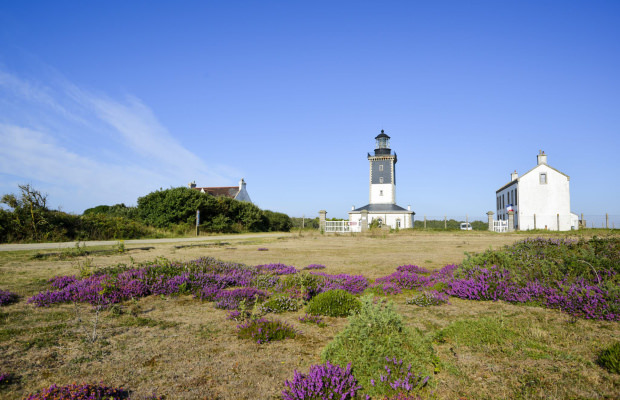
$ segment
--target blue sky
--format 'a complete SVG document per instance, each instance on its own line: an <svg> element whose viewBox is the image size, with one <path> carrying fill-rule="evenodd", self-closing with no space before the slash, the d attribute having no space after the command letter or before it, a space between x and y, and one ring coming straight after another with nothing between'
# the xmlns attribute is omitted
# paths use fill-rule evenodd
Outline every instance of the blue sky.
<svg viewBox="0 0 620 400"><path fill-rule="evenodd" d="M316 216L319 209L327 209L329 217L345 217L348 209L368 204L368 153L374 149L374 137L384 128L397 155L397 204L411 207L420 216L481 216L495 208L495 190L507 182L513 169L522 174L534 166L539 148L548 153L550 165L571 176L571 208L576 213L620 215L620 23L620 1L413 1L211 2L105 1L2 1L0 5L0 193L17 192L17 184L30 183L48 194L51 205L76 214L99 204L135 204L138 197L160 188L182 186L193 180L200 186L235 186L243 176L252 200L261 207L296 215Z"/></svg>

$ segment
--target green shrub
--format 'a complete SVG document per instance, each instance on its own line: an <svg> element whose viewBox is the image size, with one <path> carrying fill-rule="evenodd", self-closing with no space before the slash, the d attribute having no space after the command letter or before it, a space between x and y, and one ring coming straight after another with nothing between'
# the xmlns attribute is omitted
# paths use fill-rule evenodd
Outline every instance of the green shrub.
<svg viewBox="0 0 620 400"><path fill-rule="evenodd" d="M291 311L291 312L296 311L301 307L300 301L285 295L278 295L273 297L272 297L262 304L260 308L261 312L266 313L281 313Z"/></svg>
<svg viewBox="0 0 620 400"><path fill-rule="evenodd" d="M370 379L376 377L384 369L386 357L391 359L395 357L404 363L412 365L412 370L417 374L430 375L437 360L430 341L425 338L419 330L411 330L405 326L401 317L395 310L392 302L377 301L371 296L364 296L361 300L361 307L359 312L349 318L349 325L328 344L322 353L323 359L342 366L352 362L356 377L369 395L376 396L386 394L370 384Z"/></svg>
<svg viewBox="0 0 620 400"><path fill-rule="evenodd" d="M597 363L610 372L620 374L620 342L616 342L611 346L601 352L597 360Z"/></svg>
<svg viewBox="0 0 620 400"><path fill-rule="evenodd" d="M361 303L355 296L344 290L338 289L320 293L309 301L306 312L312 315L321 315L335 317L342 317L354 314L360 309Z"/></svg>

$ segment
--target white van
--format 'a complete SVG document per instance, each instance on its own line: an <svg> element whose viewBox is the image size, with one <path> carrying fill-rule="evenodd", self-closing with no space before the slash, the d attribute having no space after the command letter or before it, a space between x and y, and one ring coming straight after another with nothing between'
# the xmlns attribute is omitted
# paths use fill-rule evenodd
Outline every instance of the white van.
<svg viewBox="0 0 620 400"><path fill-rule="evenodd" d="M460 230L472 230L471 224L465 222L460 224Z"/></svg>

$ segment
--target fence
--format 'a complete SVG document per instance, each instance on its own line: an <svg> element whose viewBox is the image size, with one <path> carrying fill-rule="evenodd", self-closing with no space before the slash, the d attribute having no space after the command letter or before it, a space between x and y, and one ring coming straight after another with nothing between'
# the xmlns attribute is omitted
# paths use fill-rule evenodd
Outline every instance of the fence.
<svg viewBox="0 0 620 400"><path fill-rule="evenodd" d="M617 229L620 229L620 215L602 214L580 214L579 217L580 217L581 227L590 228Z"/></svg>
<svg viewBox="0 0 620 400"><path fill-rule="evenodd" d="M344 220L346 221L325 221L325 232L328 233L345 233L350 231L349 220Z"/></svg>
<svg viewBox="0 0 620 400"><path fill-rule="evenodd" d="M494 220L493 223L493 231L502 233L508 231L508 221L500 220Z"/></svg>
<svg viewBox="0 0 620 400"><path fill-rule="evenodd" d="M460 223L470 223L474 230L488 230L488 217L473 216L466 214L467 215L453 216L444 215L442 216L423 216L416 219L414 223L414 228L419 229L460 229Z"/></svg>

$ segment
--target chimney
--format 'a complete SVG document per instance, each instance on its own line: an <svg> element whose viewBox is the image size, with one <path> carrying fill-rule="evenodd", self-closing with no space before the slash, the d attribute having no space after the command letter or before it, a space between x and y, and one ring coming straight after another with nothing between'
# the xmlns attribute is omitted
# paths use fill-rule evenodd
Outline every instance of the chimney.
<svg viewBox="0 0 620 400"><path fill-rule="evenodd" d="M408 211L411 211L411 207L409 204L407 208L408 208Z"/></svg>
<svg viewBox="0 0 620 400"><path fill-rule="evenodd" d="M188 187L192 189L195 188L196 188L196 184L194 180L192 183L191 181L188 185Z"/></svg>
<svg viewBox="0 0 620 400"><path fill-rule="evenodd" d="M355 210L355 206L353 205L351 208L351 210Z"/></svg>
<svg viewBox="0 0 620 400"><path fill-rule="evenodd" d="M243 178L242 177L239 183L239 189L240 191L244 189L245 189L246 184Z"/></svg>
<svg viewBox="0 0 620 400"><path fill-rule="evenodd" d="M545 164L546 166L547 162L547 156L544 151L540 150L539 149L539 153L537 156L537 165Z"/></svg>
<svg viewBox="0 0 620 400"><path fill-rule="evenodd" d="M511 174L511 181L514 181L518 179L518 174L515 169L515 171L512 173Z"/></svg>

